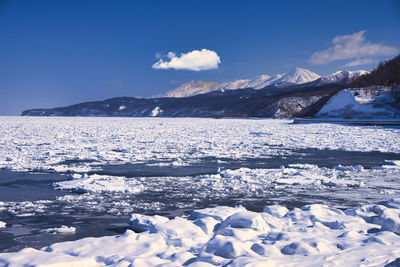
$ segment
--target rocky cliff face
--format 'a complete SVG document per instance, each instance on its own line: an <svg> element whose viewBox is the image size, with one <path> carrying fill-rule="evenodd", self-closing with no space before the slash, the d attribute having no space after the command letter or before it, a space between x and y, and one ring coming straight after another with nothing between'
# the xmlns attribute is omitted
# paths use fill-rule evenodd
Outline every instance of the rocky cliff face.
<svg viewBox="0 0 400 267"><path fill-rule="evenodd" d="M285 118L296 117L302 117L311 116L318 107L318 102L325 97L321 96L304 96L302 97L287 97L283 98L277 102L277 109L273 117Z"/></svg>

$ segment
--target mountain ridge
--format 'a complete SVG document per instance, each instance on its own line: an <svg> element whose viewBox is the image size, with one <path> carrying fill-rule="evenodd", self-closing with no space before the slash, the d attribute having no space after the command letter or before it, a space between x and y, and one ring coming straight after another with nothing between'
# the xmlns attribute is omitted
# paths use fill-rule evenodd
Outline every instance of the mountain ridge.
<svg viewBox="0 0 400 267"><path fill-rule="evenodd" d="M267 74L262 74L252 79L240 79L228 82L218 82L192 81L183 84L176 88L159 95L154 96L151 98L170 97L178 97L176 98L188 97L200 94L204 94L216 91L234 90L241 89L250 88L259 90L264 88L267 86L277 84L303 84L329 77L320 82L325 83L339 82L344 79L350 79L354 77L358 77L360 73L364 74L369 72L363 70L351 71L346 70L338 71L330 75L322 76L307 69L298 67L290 72L281 74L276 74L272 76ZM338 75L334 76L332 75L336 74L344 72L347 73L339 77Z"/></svg>
<svg viewBox="0 0 400 267"><path fill-rule="evenodd" d="M327 102L330 98L341 90L349 87L353 80L365 76L365 71L352 72L348 71L340 71L306 83L299 83L303 81L297 74L305 72L301 69L297 69L289 74L285 74L287 79L280 79L284 76L277 75L272 77L266 75L254 82L264 82L269 84L260 89L247 88L239 89L221 89L185 97L138 98L132 97L115 97L101 101L87 102L64 107L59 107L48 109L32 109L23 111L22 116L100 116L123 117L305 117L314 116ZM192 86L211 86L218 87L219 83L209 82L200 82L190 81ZM248 80L239 80L235 83L230 83L231 87L243 83L247 84ZM275 83L266 80L281 80ZM312 79L317 76L309 78L306 74L306 79ZM301 84L297 84L288 81L294 81ZM227 82L223 85L227 88Z"/></svg>

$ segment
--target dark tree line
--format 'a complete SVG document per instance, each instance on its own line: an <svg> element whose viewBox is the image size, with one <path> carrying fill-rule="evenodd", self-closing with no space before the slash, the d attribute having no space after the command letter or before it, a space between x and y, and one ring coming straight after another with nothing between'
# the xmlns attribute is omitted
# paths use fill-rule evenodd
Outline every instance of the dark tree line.
<svg viewBox="0 0 400 267"><path fill-rule="evenodd" d="M356 88L372 86L374 85L389 86L397 84L400 84L400 54L394 58L380 63L375 69L368 74L360 76L352 82L350 87Z"/></svg>

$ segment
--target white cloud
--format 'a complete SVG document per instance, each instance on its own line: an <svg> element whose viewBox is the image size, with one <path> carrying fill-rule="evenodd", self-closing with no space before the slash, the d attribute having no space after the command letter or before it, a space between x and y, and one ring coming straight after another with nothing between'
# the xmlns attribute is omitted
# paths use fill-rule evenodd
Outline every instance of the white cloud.
<svg viewBox="0 0 400 267"><path fill-rule="evenodd" d="M365 65L372 64L373 62L373 60L369 58L365 58L363 59L358 59L350 62L344 65L345 67L349 67Z"/></svg>
<svg viewBox="0 0 400 267"><path fill-rule="evenodd" d="M221 62L220 58L216 52L211 50L205 49L200 50L194 50L187 53L183 53L179 56L172 52L169 52L166 57L168 58L165 61L161 58L159 61L152 65L152 68L157 69L166 69L185 70L200 71L205 70L216 69Z"/></svg>
<svg viewBox="0 0 400 267"><path fill-rule="evenodd" d="M335 37L332 41L332 46L325 50L316 52L312 55L310 59L310 63L316 65L326 64L338 60L351 59L370 56L386 56L395 54L399 51L395 48L378 43L373 43L365 41L365 35L366 31L365 30L349 35L343 35Z"/></svg>

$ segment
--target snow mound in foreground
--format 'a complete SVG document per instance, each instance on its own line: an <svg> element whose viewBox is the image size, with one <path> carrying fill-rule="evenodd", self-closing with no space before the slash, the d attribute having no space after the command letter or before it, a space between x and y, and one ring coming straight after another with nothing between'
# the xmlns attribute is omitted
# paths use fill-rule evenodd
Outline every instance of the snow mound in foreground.
<svg viewBox="0 0 400 267"><path fill-rule="evenodd" d="M266 266L349 266L383 266L400 258L400 198L381 202L343 211L319 204L315 204L289 210L279 205L264 207L265 212L258 213L245 210L243 207L217 207L194 211L188 219L180 217L170 220L157 217L134 215L130 221L137 221L148 230L139 234L129 229L123 235L94 238L86 238L70 242L57 243L39 250L29 248L13 253L0 254L0 264L16 266L38 266L44 264L65 264L85 266L182 266Z"/></svg>

